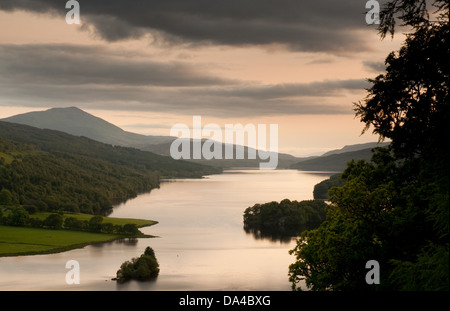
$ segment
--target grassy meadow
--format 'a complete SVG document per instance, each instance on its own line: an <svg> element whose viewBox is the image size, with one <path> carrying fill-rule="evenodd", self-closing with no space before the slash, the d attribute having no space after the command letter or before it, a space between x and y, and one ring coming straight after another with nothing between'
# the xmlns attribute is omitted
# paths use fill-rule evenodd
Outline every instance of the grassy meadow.
<svg viewBox="0 0 450 311"><path fill-rule="evenodd" d="M45 254L65 251L86 246L90 244L110 241L124 237L123 235L66 230L64 229L57 230L38 228L22 227L6 226L0 225L0 257L7 256L15 256L28 255ZM158 222L150 220L121 218L104 217L103 223L111 222L114 225L123 225L129 223L133 223L140 227L151 226ZM88 220L93 216L86 214L64 214L64 217L75 217L80 220ZM31 216L44 219L51 213L41 212ZM151 236L141 236L145 238Z"/></svg>

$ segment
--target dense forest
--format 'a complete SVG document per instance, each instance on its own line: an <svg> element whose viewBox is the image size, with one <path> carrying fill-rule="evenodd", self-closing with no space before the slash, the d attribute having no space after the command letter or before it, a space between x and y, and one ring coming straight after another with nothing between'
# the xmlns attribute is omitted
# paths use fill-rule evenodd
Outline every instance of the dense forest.
<svg viewBox="0 0 450 311"><path fill-rule="evenodd" d="M133 197L140 193L159 187L160 177L198 177L220 171L219 169L197 164L180 161L131 148L111 146L82 137L76 137L58 131L42 130L27 126L4 122L0 122L0 192L0 206L19 205L27 207L34 206L37 210L55 212L62 211L106 215L110 213L113 205Z"/></svg>
<svg viewBox="0 0 450 311"><path fill-rule="evenodd" d="M133 148L109 145L84 137L75 136L54 130L40 129L24 125L0 121L0 137L14 141L29 144L34 146L40 150L50 152L57 151L106 161L110 163L124 166L132 169L144 171L158 171L161 178L198 178L209 174L220 173L222 169L180 160L177 161L168 156L163 156Z"/></svg>
<svg viewBox="0 0 450 311"><path fill-rule="evenodd" d="M448 122L450 118L449 78L450 68L448 1L434 1L434 15L429 14L426 1L403 1L389 1L381 15L380 32L382 36L394 33L397 18L412 29L400 50L389 54L385 62L387 72L369 80L372 85L363 101L355 103L355 113L365 125L364 131L370 128L383 139L392 139L390 147L377 149L370 161L351 161L342 175L346 184L329 190L330 207L326 219L318 228L304 232L290 253L295 255L295 262L288 267L292 289L300 289L299 282L305 281L307 288L313 290L408 290L449 291L449 150L444 142L448 141ZM367 284L365 277L367 272L366 263L370 260L376 260L380 266L380 284Z"/></svg>
<svg viewBox="0 0 450 311"><path fill-rule="evenodd" d="M311 229L318 226L325 220L326 214L326 206L328 205L321 200L290 201L289 199L285 199L280 202L270 202L262 204L256 204L246 209L243 216L244 220L244 230L249 233L253 233L254 237L262 238L269 237L273 239L281 239L299 236L304 230Z"/></svg>

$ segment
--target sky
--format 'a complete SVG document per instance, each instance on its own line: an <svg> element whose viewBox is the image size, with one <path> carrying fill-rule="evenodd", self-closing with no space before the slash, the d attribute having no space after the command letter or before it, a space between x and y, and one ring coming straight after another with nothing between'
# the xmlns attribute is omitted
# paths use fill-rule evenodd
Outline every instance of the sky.
<svg viewBox="0 0 450 311"><path fill-rule="evenodd" d="M384 72L384 60L390 52L399 49L404 38L401 33L381 40L375 25L367 25L365 0L319 0L311 1L289 0L114 0L80 0L80 24L67 24L65 0L0 0L0 118L26 112L75 106L131 132L152 135L170 135L170 128L179 122L192 126L194 116L201 116L204 123L213 123L222 127L226 124L278 124L278 151L300 156L316 155L351 144L377 141L379 137L367 132L361 135L364 124L354 116L353 103L364 100L371 83L366 80Z"/></svg>

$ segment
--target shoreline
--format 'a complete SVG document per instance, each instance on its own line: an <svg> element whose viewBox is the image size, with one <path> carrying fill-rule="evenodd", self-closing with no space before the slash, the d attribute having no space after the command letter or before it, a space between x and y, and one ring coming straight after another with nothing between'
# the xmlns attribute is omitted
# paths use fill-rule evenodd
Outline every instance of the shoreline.
<svg viewBox="0 0 450 311"><path fill-rule="evenodd" d="M5 226L0 225L0 231L9 232L11 236L0 236L0 258L7 257L16 257L42 255L54 254L82 248L90 245L94 245L103 243L107 243L123 239L152 238L158 237L147 234L128 235L100 233L62 229L58 230L38 228ZM1 245L12 246L23 246L27 245L31 248L37 248L42 247L45 249L37 250L21 251L13 252L15 251L1 253ZM45 238L52 240L56 240L58 244L47 244L52 242L46 241ZM138 226L139 228L152 226L158 222L154 222L153 224L149 224ZM16 238L12 241L7 241L11 237ZM43 242L35 240L41 237ZM20 238L26 235L26 238ZM69 240L76 240L72 242Z"/></svg>
<svg viewBox="0 0 450 311"><path fill-rule="evenodd" d="M143 236L129 237L131 236L118 237L102 241L89 242L69 245L47 250L30 252L10 253L0 254L0 258L7 257L16 257L29 256L44 255L55 254L77 249L83 248L87 246L98 244L111 242L122 239L129 238L131 239L136 238L155 238L156 236L143 235Z"/></svg>

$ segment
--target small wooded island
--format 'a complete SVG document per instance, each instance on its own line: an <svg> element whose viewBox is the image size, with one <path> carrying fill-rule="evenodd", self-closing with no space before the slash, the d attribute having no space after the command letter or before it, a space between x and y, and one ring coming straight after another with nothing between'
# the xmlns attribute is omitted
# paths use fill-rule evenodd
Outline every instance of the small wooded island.
<svg viewBox="0 0 450 311"><path fill-rule="evenodd" d="M159 273L159 264L156 258L154 251L151 247L146 247L145 251L140 257L134 258L129 261L124 262L116 273L117 277L113 279L121 283L132 279L142 281L150 280L156 278Z"/></svg>

